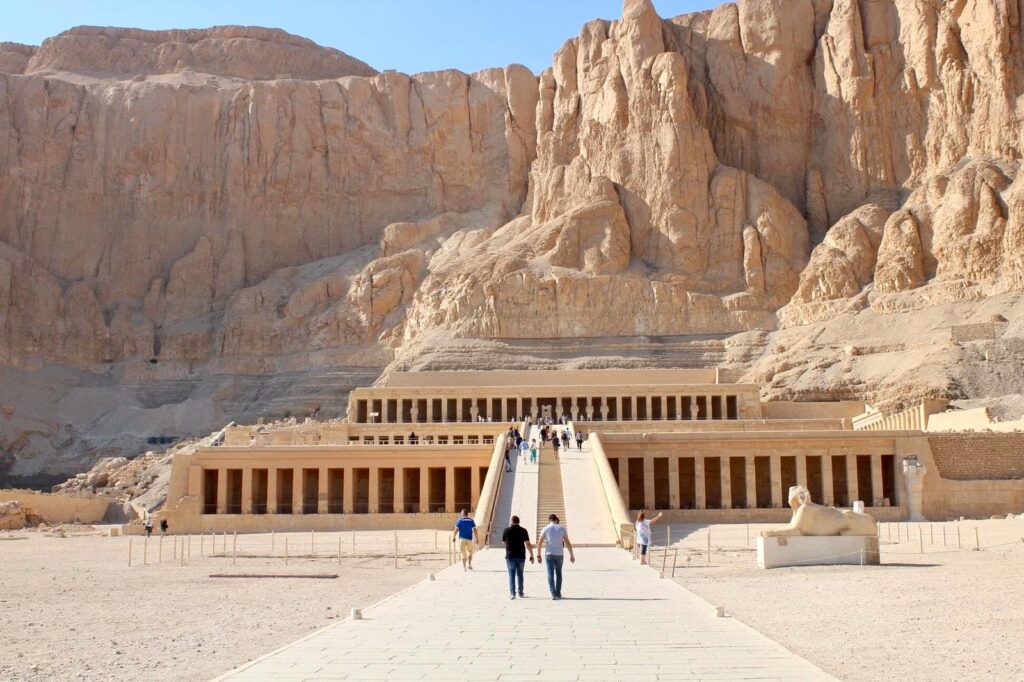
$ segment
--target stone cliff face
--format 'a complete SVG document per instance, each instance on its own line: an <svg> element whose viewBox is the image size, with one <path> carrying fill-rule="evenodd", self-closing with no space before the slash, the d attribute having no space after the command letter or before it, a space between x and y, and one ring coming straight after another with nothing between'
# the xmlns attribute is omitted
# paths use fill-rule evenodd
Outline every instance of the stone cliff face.
<svg viewBox="0 0 1024 682"><path fill-rule="evenodd" d="M0 246L0 359L45 394L44 362L78 373L60 385L77 390L102 379L109 408L102 415L80 409L68 388L51 419L37 425L25 411L39 403L12 393L0 422L0 444L14 473L79 466L77 458L103 447L121 449L155 429L198 432L224 421L261 413L261 385L285 375L297 377L273 406L299 410L331 400L309 386L338 368L362 367L370 374L446 340L503 339L549 343L564 338L760 333L839 323L855 315L894 315L1008 295L1024 290L1024 214L1018 168L1024 132L1018 100L1024 89L1021 13L1018 0L747 0L663 21L647 0L626 0L621 20L588 22L538 77L518 65L477 73L380 74L352 57L276 30L235 27L183 31L77 28L32 47L0 42ZM795 391L864 395L871 379L852 374L815 383L813 368ZM772 383L797 361L783 354L754 368L750 377ZM57 449L72 462L48 464Z"/></svg>

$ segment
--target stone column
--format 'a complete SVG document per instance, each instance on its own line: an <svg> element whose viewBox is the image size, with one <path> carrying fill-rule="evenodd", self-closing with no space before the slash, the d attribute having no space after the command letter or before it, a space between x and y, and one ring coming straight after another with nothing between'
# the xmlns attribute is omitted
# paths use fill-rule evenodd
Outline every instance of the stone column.
<svg viewBox="0 0 1024 682"><path fill-rule="evenodd" d="M429 423L434 421L433 406L433 398L428 396L426 399L426 408L425 421Z"/></svg>
<svg viewBox="0 0 1024 682"><path fill-rule="evenodd" d="M475 513L479 501L480 485L480 470L479 466L471 466L471 513Z"/></svg>
<svg viewBox="0 0 1024 682"><path fill-rule="evenodd" d="M852 509L854 500L860 500L859 491L859 486L857 466L857 456L854 454L849 454L845 456L847 476L847 488L849 496L849 504Z"/></svg>
<svg viewBox="0 0 1024 682"><path fill-rule="evenodd" d="M706 485L705 476L704 457L698 454L694 456L695 470L695 503L694 505L696 509L706 509Z"/></svg>
<svg viewBox="0 0 1024 682"><path fill-rule="evenodd" d="M613 399L616 407L615 411L616 417L616 421L621 421L623 418L623 413L622 409L623 401L624 400L622 396L615 396Z"/></svg>
<svg viewBox="0 0 1024 682"><path fill-rule="evenodd" d="M420 512L425 513L429 512L429 491L429 467L420 467Z"/></svg>
<svg viewBox="0 0 1024 682"><path fill-rule="evenodd" d="M405 498L404 483L404 469L400 466L394 466L393 511L396 513L404 513L405 509L404 496Z"/></svg>
<svg viewBox="0 0 1024 682"><path fill-rule="evenodd" d="M248 514L252 514L253 498L253 468L247 467L242 470L241 513Z"/></svg>
<svg viewBox="0 0 1024 682"><path fill-rule="evenodd" d="M396 400L396 423L402 424L406 422L404 422L404 399L399 396Z"/></svg>
<svg viewBox="0 0 1024 682"><path fill-rule="evenodd" d="M227 468L220 468L218 471L217 488L216 509L216 514L222 514L226 513L227 501Z"/></svg>
<svg viewBox="0 0 1024 682"><path fill-rule="evenodd" d="M354 473L355 469L351 467L345 467L343 475L343 513L350 514L354 513L355 491Z"/></svg>
<svg viewBox="0 0 1024 682"><path fill-rule="evenodd" d="M721 484L722 494L722 507L725 509L732 509L732 504L731 494L732 490L730 459L728 456L720 457Z"/></svg>
<svg viewBox="0 0 1024 682"><path fill-rule="evenodd" d="M663 395L659 398L661 406L661 416L662 420L667 420L672 418L667 412L668 408L668 404L667 397Z"/></svg>
<svg viewBox="0 0 1024 682"><path fill-rule="evenodd" d="M796 454L796 483L806 488L808 487L807 464L806 454ZM784 500L783 503L788 505L788 500ZM820 503L820 500L813 500L817 503Z"/></svg>
<svg viewBox="0 0 1024 682"><path fill-rule="evenodd" d="M629 496L629 461L628 457L620 457L618 460L618 485L627 510L634 508L634 503Z"/></svg>
<svg viewBox="0 0 1024 682"><path fill-rule="evenodd" d="M697 403L697 396L689 396L690 400L689 415L689 420L697 420L699 417L699 407Z"/></svg>
<svg viewBox="0 0 1024 682"><path fill-rule="evenodd" d="M267 473L267 514L277 514L277 509L278 490L277 487L277 469L273 467L269 467Z"/></svg>
<svg viewBox="0 0 1024 682"><path fill-rule="evenodd" d="M602 421L608 421L608 417L609 409L607 400L606 398L602 400L600 410L600 416Z"/></svg>
<svg viewBox="0 0 1024 682"><path fill-rule="evenodd" d="M713 420L712 400L712 396L708 394L705 398L706 402L706 406L704 418L706 420Z"/></svg>
<svg viewBox="0 0 1024 682"><path fill-rule="evenodd" d="M319 514L324 514L328 513L329 494L329 468L321 466L318 472L318 487L317 510Z"/></svg>
<svg viewBox="0 0 1024 682"><path fill-rule="evenodd" d="M883 503L884 495L884 489L882 469L882 456L879 454L871 454L871 469L872 491L873 499L871 502L872 506L880 507Z"/></svg>
<svg viewBox="0 0 1024 682"><path fill-rule="evenodd" d="M368 512L372 514L379 513L379 466L371 466L369 470L369 484L368 507Z"/></svg>
<svg viewBox="0 0 1024 682"><path fill-rule="evenodd" d="M463 398L460 396L456 398L456 422L463 422Z"/></svg>
<svg viewBox="0 0 1024 682"><path fill-rule="evenodd" d="M746 505L748 509L757 509L756 467L754 455L747 455L745 458L746 497Z"/></svg>
<svg viewBox="0 0 1024 682"><path fill-rule="evenodd" d="M523 411L523 398L520 396L516 398L516 414L515 416L517 420L521 419L524 416ZM526 437L527 433L522 436Z"/></svg>
<svg viewBox="0 0 1024 682"><path fill-rule="evenodd" d="M447 466L445 472L446 477L445 492L445 511L448 513L452 513L456 512L455 507L455 481L454 466Z"/></svg>
<svg viewBox="0 0 1024 682"><path fill-rule="evenodd" d="M654 469L654 464L653 457L649 455L645 455L643 459L644 489L644 499L642 508L647 509L654 509L656 505L655 492Z"/></svg>
<svg viewBox="0 0 1024 682"><path fill-rule="evenodd" d="M293 468L292 495L293 502L292 507L292 514L301 514L303 506L303 492L302 488L303 478L303 471L301 467Z"/></svg>
<svg viewBox="0 0 1024 682"><path fill-rule="evenodd" d="M668 469L669 479L670 509L680 509L680 503L679 468L679 457L674 455L669 458L669 465Z"/></svg>
<svg viewBox="0 0 1024 682"><path fill-rule="evenodd" d="M822 484L824 498L821 503L826 506L832 506L835 504L834 491L834 484L832 468L832 461L830 455L825 454L821 456Z"/></svg>
<svg viewBox="0 0 1024 682"><path fill-rule="evenodd" d="M773 453L770 457L771 498L771 503L773 508L781 508L783 505L783 494L781 488L781 456Z"/></svg>
<svg viewBox="0 0 1024 682"><path fill-rule="evenodd" d="M476 398L474 398L471 403L470 410L470 421L476 422L479 414L479 411Z"/></svg>

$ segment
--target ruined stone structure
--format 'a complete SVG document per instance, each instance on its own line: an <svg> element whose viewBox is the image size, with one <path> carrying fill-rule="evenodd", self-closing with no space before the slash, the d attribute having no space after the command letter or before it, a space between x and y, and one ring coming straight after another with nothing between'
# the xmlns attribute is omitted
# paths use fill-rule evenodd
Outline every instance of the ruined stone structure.
<svg viewBox="0 0 1024 682"><path fill-rule="evenodd" d="M587 437L582 464L551 460L544 444L536 494L538 510L553 502L560 508L613 510L598 537L618 539L629 509L661 510L674 520L709 522L786 520L789 489L799 484L825 505L847 507L860 499L879 520L899 520L921 511L930 518L1014 511L1024 503L1024 481L947 480L934 463L927 435L920 428L855 429L856 405L848 403L792 403L784 417L769 417L754 385L721 381L718 370L581 370L577 371L413 372L392 374L384 385L352 391L349 420L227 427L218 443L175 458L165 512L173 527L183 530L236 530L447 527L457 510L471 508L482 525L490 522L503 489L518 484L504 480L502 460L510 426L525 429L527 439L538 437L533 423L549 419ZM901 462L912 453L927 466L928 478L918 477L924 496L911 501ZM553 485L545 485L545 476L557 476Z"/></svg>

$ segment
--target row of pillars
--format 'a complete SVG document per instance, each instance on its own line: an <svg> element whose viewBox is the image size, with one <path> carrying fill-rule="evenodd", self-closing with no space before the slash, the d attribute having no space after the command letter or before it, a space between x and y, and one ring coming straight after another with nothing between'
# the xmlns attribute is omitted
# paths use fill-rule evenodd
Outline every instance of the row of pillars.
<svg viewBox="0 0 1024 682"><path fill-rule="evenodd" d="M357 399L354 423L420 423L475 422L482 418L493 421L505 421L530 416L536 419L543 415L543 407L550 406L550 416L557 418L567 415L573 419L612 421L645 419L678 420L723 420L739 418L739 398L735 395L663 395L657 396L575 397L536 398L529 397L447 398L438 397L411 399Z"/></svg>
<svg viewBox="0 0 1024 682"><path fill-rule="evenodd" d="M370 467L267 468L202 468L200 494L204 514L297 514L421 512L450 513L476 506L486 467Z"/></svg>
<svg viewBox="0 0 1024 682"><path fill-rule="evenodd" d="M643 456L608 458L627 508L636 509L782 508L788 505L788 488L798 483L808 488L814 502L827 505L851 506L854 500L863 500L867 506L883 506L887 498L892 505L897 504L896 496L894 455L797 455L674 457Z"/></svg>

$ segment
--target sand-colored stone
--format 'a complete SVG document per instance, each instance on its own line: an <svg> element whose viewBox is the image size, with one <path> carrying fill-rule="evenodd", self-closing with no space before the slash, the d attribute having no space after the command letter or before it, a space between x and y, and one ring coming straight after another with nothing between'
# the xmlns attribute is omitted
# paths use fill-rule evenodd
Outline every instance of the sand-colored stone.
<svg viewBox="0 0 1024 682"><path fill-rule="evenodd" d="M344 400L320 388L358 367L363 384L388 367L442 362L448 369L548 362L536 356L578 337L598 340L731 334L724 363L766 386L765 397L832 396L901 407L927 397L970 398L1021 393L1020 387L971 354L861 353L838 363L825 338L841 338L840 349L867 329L875 349L906 345L898 327L908 319L926 335L968 311L1006 314L1010 322L1024 286L1024 204L1018 170L1023 140L1017 105L1024 59L1017 5L1003 0L980 5L748 0L670 19L659 18L649 0L625 0L621 20L589 22L553 55L552 66L536 76L520 65L465 73L382 74L352 57L277 30L235 27L160 31L79 27L48 40L40 47L0 44L0 172L0 202L13 208L0 218L0 362L20 370L12 422L0 424L0 441L16 452L16 475L73 470L103 455L134 454L122 427L198 435L260 408L276 417ZM672 366L660 353L596 353L585 347L565 364ZM48 391L61 394L59 416L41 427L28 419ZM270 408L257 407L253 395L286 395ZM512 342L504 354L460 352ZM796 337L816 339L795 352Z"/></svg>

